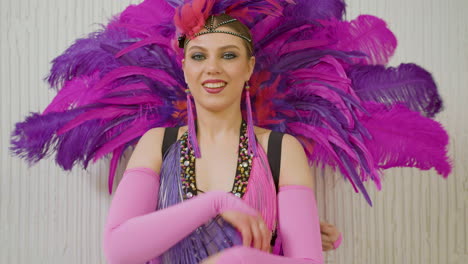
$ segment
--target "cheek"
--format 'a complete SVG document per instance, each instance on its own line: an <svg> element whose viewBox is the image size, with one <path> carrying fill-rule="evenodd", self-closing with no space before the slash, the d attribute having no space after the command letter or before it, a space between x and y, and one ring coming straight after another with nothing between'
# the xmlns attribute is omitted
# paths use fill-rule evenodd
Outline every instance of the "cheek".
<svg viewBox="0 0 468 264"><path fill-rule="evenodd" d="M243 83L249 79L249 65L247 64L243 61L239 61L238 63L235 63L229 67L230 69L230 74L234 79L235 77L235 81L239 81L239 82Z"/></svg>
<svg viewBox="0 0 468 264"><path fill-rule="evenodd" d="M194 65L193 65L186 63L186 66L184 70L184 75L186 83L190 85L196 82L200 75L200 72L198 71L199 67L197 67Z"/></svg>

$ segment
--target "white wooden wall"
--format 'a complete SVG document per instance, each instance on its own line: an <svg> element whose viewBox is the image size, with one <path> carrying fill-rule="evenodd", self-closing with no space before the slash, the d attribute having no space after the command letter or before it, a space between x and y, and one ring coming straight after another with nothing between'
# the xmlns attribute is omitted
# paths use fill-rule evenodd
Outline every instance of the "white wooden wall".
<svg viewBox="0 0 468 264"><path fill-rule="evenodd" d="M468 35L468 0L349 0L347 17L351 19L362 13L374 14L387 20L399 39L399 47L391 64L396 65L402 62L416 62L433 73L447 108L437 118L448 130L451 136L450 151L456 169L446 181L432 172L422 172L411 169L396 169L387 171L383 184L383 191L377 193L369 183L370 194L374 202L374 208L369 208L360 194L354 194L350 185L337 176L317 180L317 194L321 217L337 225L344 234L344 243L340 249L326 255L326 263L374 263L457 264L468 263L468 180L466 176L468 169ZM100 245L101 232L110 200L106 190L107 162L98 163L85 172L77 169L70 173L62 171L49 159L30 168L22 161L9 155L9 138L14 123L22 120L31 111L42 111L54 95L42 80L49 70L49 61L61 53L77 38L97 29L99 25L131 3L140 2L127 0L74 1L70 0L0 0L0 106L2 126L0 130L1 171L0 180L0 263L104 263Z"/></svg>

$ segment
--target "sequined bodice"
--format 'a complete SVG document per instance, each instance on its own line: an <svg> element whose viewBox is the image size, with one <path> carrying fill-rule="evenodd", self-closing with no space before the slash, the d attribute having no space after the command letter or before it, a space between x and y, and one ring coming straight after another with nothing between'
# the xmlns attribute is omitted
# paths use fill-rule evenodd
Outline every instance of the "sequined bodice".
<svg viewBox="0 0 468 264"><path fill-rule="evenodd" d="M248 147L247 126L244 120L241 125L238 150L238 158L233 186L231 192L238 197L242 198L246 191L252 167L252 156L248 151ZM185 132L180 139L181 147L180 152L181 180L184 199L190 199L199 192L204 192L197 188L195 170L195 166L196 160L193 149L191 147L188 140L188 132Z"/></svg>

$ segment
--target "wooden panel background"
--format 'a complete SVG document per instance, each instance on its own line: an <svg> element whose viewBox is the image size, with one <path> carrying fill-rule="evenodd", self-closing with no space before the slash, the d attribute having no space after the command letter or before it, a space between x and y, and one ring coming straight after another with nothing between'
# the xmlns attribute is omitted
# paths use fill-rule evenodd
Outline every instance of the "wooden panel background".
<svg viewBox="0 0 468 264"><path fill-rule="evenodd" d="M466 176L468 169L468 124L467 119L468 90L468 19L464 16L468 11L468 0L438 0L349 0L347 18L351 19L362 13L376 15L386 20L399 39L399 47L391 63L414 62L423 66L434 74L445 102L445 111L436 118L448 129L451 137L450 152L455 166L454 171L446 181L432 172L422 172L411 169L394 169L386 172L382 191L377 193L369 183L370 194L374 201L374 208L369 208L361 196L353 192L351 186L334 173L318 180L317 193L321 218L336 224L345 235L343 246L337 251L326 254L326 263L398 263L457 264L468 263L468 229L466 225L468 214L468 180ZM51 60L65 50L75 39L99 28L99 23L103 23L130 3L137 3L141 1L89 0L74 1L70 0L20 0L14 1L0 0L0 106L2 126L0 130L1 171L0 182L0 263L105 263L100 246L101 233L110 200L106 190L107 161L95 164L87 171L76 169L72 172L64 172L49 159L30 167L20 160L9 155L9 137L15 123L21 120L31 111L41 111L55 95L42 80L47 74Z"/></svg>

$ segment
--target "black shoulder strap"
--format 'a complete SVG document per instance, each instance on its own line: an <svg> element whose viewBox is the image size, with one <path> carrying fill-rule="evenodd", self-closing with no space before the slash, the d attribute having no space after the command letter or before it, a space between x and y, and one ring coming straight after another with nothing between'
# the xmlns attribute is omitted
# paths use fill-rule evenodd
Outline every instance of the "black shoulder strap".
<svg viewBox="0 0 468 264"><path fill-rule="evenodd" d="M177 139L179 127L167 127L165 129L162 147L162 157L164 158L165 155L169 148Z"/></svg>
<svg viewBox="0 0 468 264"><path fill-rule="evenodd" d="M276 192L278 192L279 178L281 161L282 139L284 135L284 134L279 132L273 131L271 131L269 138L268 144L268 148L267 152L268 160L274 181L276 190Z"/></svg>

